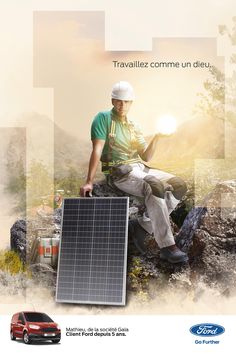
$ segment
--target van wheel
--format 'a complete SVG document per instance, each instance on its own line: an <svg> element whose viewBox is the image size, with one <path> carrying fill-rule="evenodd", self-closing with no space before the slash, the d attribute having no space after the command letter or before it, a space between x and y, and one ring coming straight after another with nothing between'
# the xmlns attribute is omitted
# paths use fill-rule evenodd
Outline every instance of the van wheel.
<svg viewBox="0 0 236 354"><path fill-rule="evenodd" d="M23 340L25 344L30 344L31 342L31 341L27 332L24 332L23 336Z"/></svg>
<svg viewBox="0 0 236 354"><path fill-rule="evenodd" d="M60 339L56 339L52 340L52 343L59 343L60 341Z"/></svg>
<svg viewBox="0 0 236 354"><path fill-rule="evenodd" d="M11 330L10 335L11 340L16 340L16 338L13 333L13 330L12 332Z"/></svg>

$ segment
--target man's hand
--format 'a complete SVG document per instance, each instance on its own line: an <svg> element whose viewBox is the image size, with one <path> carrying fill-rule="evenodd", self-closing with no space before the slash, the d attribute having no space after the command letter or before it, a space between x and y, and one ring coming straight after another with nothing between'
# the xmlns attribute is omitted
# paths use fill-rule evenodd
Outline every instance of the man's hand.
<svg viewBox="0 0 236 354"><path fill-rule="evenodd" d="M154 135L158 138L161 138L173 136L174 133L166 134L164 134L159 132Z"/></svg>
<svg viewBox="0 0 236 354"><path fill-rule="evenodd" d="M93 184L91 183L86 183L85 185L80 188L80 196L82 197L86 197L86 193L88 192L91 193L93 189Z"/></svg>
<svg viewBox="0 0 236 354"><path fill-rule="evenodd" d="M169 137L173 135L173 133L169 134L164 134L159 132L157 133L156 133L152 139L149 144L144 151L140 151L138 152L139 154L142 159L143 160L147 162L151 160L153 156L156 149L156 148L158 141L160 138Z"/></svg>

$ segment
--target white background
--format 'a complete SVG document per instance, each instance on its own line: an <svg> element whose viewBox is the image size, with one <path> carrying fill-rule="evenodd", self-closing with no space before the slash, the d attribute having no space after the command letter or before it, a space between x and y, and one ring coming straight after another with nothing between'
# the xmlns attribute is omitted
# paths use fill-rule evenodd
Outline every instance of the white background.
<svg viewBox="0 0 236 354"><path fill-rule="evenodd" d="M22 340L10 341L9 330L11 316L1 316L0 321L1 345L1 353L3 348L8 353L15 353L19 354L36 353L88 353L104 354L109 353L117 354L128 353L143 354L149 352L153 354L158 353L179 353L183 354L208 353L214 353L229 354L235 352L235 340L236 336L235 317L231 316L132 316L52 316L54 320L60 325L62 332L61 344L46 344L44 343L25 345ZM93 328L116 327L129 328L126 337L75 337L66 336L66 327ZM225 332L221 335L213 337L200 337L191 334L189 330L191 326L201 323L213 323L221 325L225 328ZM195 344L195 340L203 340L201 339L221 341L219 344Z"/></svg>

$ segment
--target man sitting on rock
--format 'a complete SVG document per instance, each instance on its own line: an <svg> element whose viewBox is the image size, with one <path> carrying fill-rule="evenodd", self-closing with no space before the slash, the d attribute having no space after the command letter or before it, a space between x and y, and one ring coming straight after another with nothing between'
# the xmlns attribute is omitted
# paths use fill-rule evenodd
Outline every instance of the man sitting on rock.
<svg viewBox="0 0 236 354"><path fill-rule="evenodd" d="M160 257L172 263L186 262L188 258L187 254L183 252L176 246L170 224L169 215L172 212L186 192L187 188L185 183L182 179L171 174L160 170L150 168L144 165L142 161L149 161L152 157L155 151L158 140L163 134L156 134L148 145L147 144L140 129L131 121L126 117L134 99L134 94L132 86L128 82L120 81L113 86L111 95L113 108L109 111L100 112L94 118L91 129L91 138L93 147L90 159L87 180L85 185L81 187L80 194L82 196L92 192L96 170L100 160L102 163L102 170L104 173L108 184L116 187L120 190L132 195L140 197L144 197L145 204L148 212L148 217L138 219L139 223L139 227L154 235L156 241L160 249Z"/></svg>

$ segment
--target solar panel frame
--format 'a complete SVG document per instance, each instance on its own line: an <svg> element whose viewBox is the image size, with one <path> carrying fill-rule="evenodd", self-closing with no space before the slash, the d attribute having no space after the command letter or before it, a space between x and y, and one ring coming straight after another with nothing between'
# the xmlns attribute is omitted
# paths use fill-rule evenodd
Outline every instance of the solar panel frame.
<svg viewBox="0 0 236 354"><path fill-rule="evenodd" d="M127 265L128 237L128 223L129 215L128 211L129 205L129 197L98 197L86 198L80 197L82 198L65 198L63 202L62 211L61 228L61 232L59 249L58 264L58 268L56 290L56 302L65 303L91 304L104 305L113 305L124 306L126 302L126 287ZM112 202L116 200L123 203L125 207L125 214L124 222L125 232L123 237L124 239L123 243L124 249L122 253L122 257L123 267L122 271L123 275L122 280L122 295L120 301L108 301L90 300L92 299L84 300L80 300L70 299L69 296L63 298L60 296L60 286L61 281L59 282L61 272L63 271L60 266L62 258L63 227L65 209L65 205L68 200L72 201L73 200L81 201L82 200L93 200L94 204L96 204L96 200L105 200L106 202L110 201L110 208L112 208ZM76 263L77 258L75 258L73 266L74 266L74 273L72 277L73 285L76 279L75 275ZM78 231L78 219L80 210L78 206L77 223L77 233ZM92 263L88 264L88 269L90 266L90 273L92 268ZM94 248L91 251L91 256L94 255ZM76 249L76 255L78 255L79 249ZM74 291L74 287L69 287L69 289ZM114 257L116 256L116 251L114 248ZM114 287L118 284L114 283L112 287ZM116 262L114 259L114 266L116 266ZM109 257L110 253L105 254ZM110 216L114 216L110 212ZM111 217L109 221L111 224ZM76 234L76 238L79 236ZM77 246L77 241L75 241L75 242ZM83 247L81 250L83 251ZM99 274L99 270L97 273ZM95 213L94 216L95 219ZM107 260L108 263L108 257Z"/></svg>

